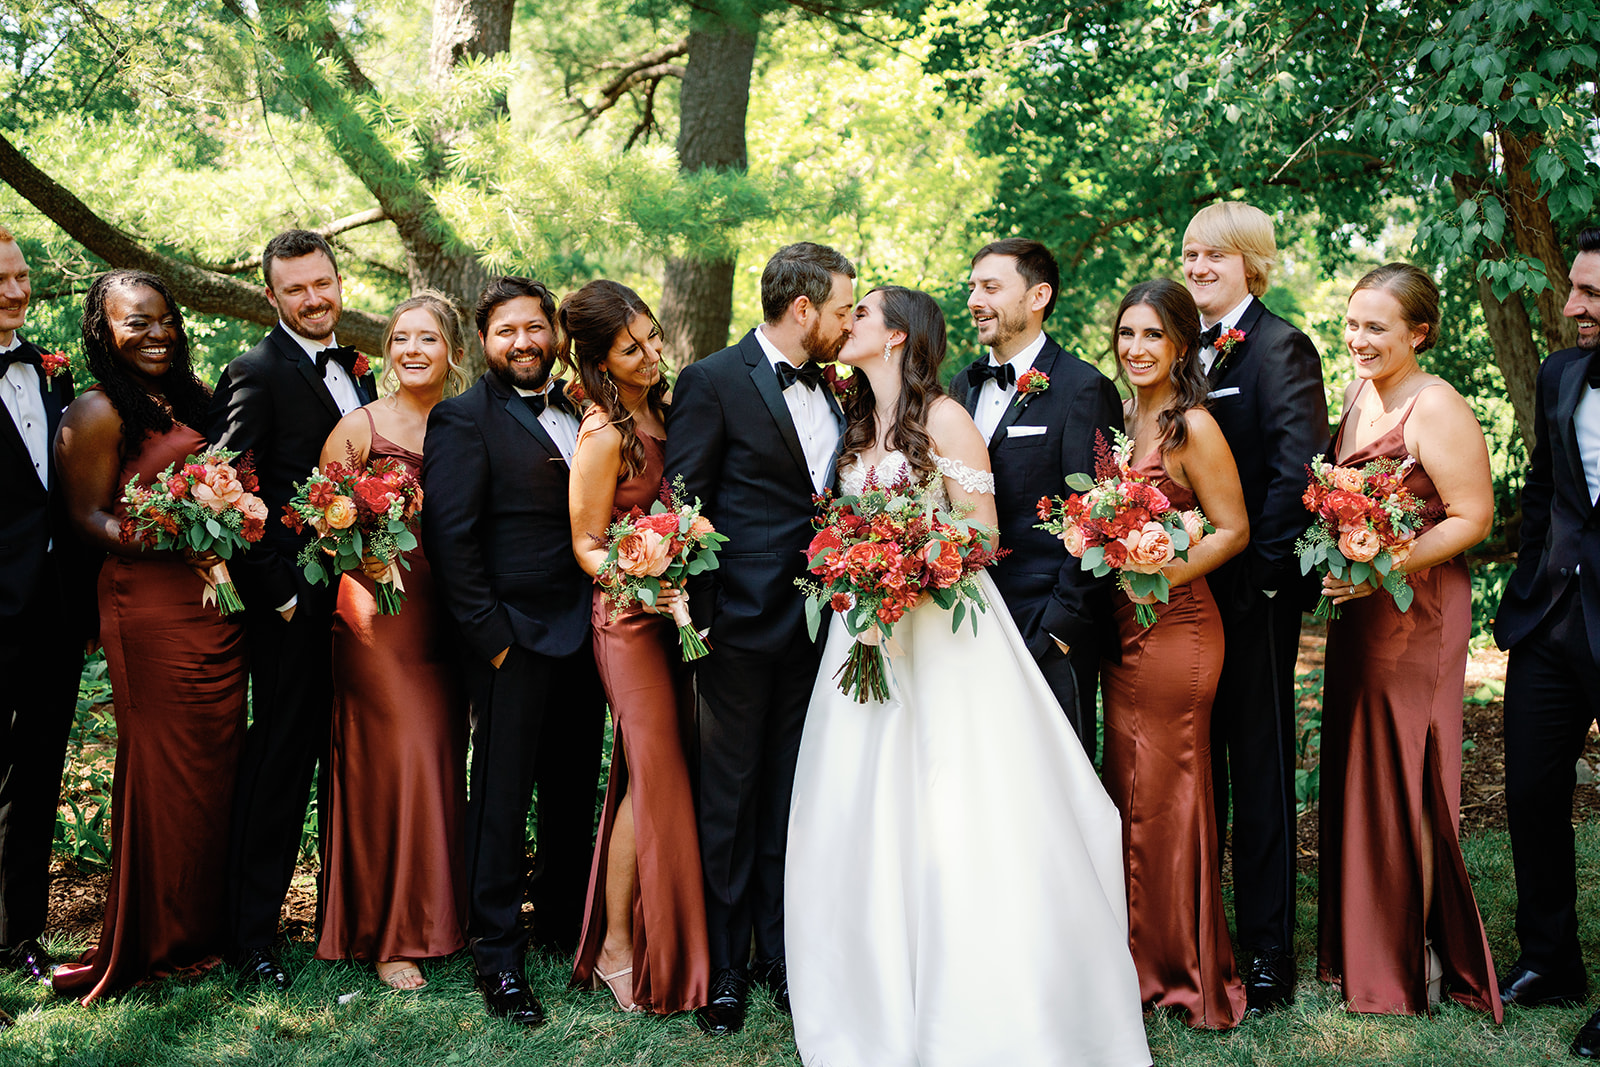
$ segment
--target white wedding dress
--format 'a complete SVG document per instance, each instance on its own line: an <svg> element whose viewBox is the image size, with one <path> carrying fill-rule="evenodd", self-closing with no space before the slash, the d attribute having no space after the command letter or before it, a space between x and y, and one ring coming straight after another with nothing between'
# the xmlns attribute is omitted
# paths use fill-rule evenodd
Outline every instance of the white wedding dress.
<svg viewBox="0 0 1600 1067"><path fill-rule="evenodd" d="M796 1039L805 1067L1145 1067L1150 1064L1136 974L1130 953L1119 816L986 573L978 578L990 609L953 634L950 613L930 603L905 616L893 629L888 702L859 704L836 687L851 639L840 618L834 618L804 727L794 783L786 866L786 950ZM940 472L972 492L993 492L993 476L936 456ZM904 473L908 465L897 451L877 465L880 484ZM860 491L867 471L853 467L840 475L844 493ZM946 504L942 478L932 491Z"/></svg>

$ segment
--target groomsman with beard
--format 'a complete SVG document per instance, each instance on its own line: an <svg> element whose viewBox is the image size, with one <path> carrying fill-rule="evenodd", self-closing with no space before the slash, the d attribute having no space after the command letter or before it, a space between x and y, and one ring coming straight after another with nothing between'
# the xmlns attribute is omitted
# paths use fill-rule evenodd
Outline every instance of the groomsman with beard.
<svg viewBox="0 0 1600 1067"><path fill-rule="evenodd" d="M1213 708L1212 758L1219 827L1226 827L1231 789L1236 928L1250 1011L1263 1013L1292 1001L1296 972L1293 948L1296 826L1294 780L1295 738L1294 672L1305 588L1294 546L1312 519L1302 502L1310 459L1331 448L1319 353L1305 334L1266 309L1258 297L1266 292L1276 250L1272 221L1260 210L1239 202L1209 204L1190 221L1183 238L1182 271L1202 318L1201 357L1210 385L1208 406L1235 456L1249 516L1251 539L1248 548L1207 577L1223 620L1225 659Z"/></svg>
<svg viewBox="0 0 1600 1067"><path fill-rule="evenodd" d="M233 959L245 977L284 990L291 982L274 952L282 905L294 872L314 770L328 745L332 695L330 630L336 590L307 583L295 558L311 534L296 534L276 520L268 522L266 535L234 568L243 603L251 665L252 719L243 746L230 832L228 917ZM210 437L217 445L252 457L266 506L275 517L318 463L322 445L340 418L376 396L371 373L358 371L356 350L338 347L334 335L342 310L342 282L331 247L319 234L289 229L267 242L262 265L267 297L280 314L278 324L260 343L225 367L212 399Z"/></svg>
<svg viewBox="0 0 1600 1067"><path fill-rule="evenodd" d="M761 285L764 322L735 344L684 368L676 384L666 455L667 478L682 476L687 496L704 501L704 515L729 539L717 568L689 586L696 624L709 628L710 654L697 663L700 736L698 818L712 975L709 1004L695 1014L706 1034L730 1034L742 1029L750 978L769 987L780 1010L788 1011L782 899L789 804L804 719L822 648L809 637L795 579L806 576L804 552L812 536L813 496L831 486L844 417L821 372L843 346L853 303L854 266L833 248L802 242L779 249L764 268Z"/></svg>
<svg viewBox="0 0 1600 1067"><path fill-rule="evenodd" d="M981 341L990 353L961 370L951 382L951 395L964 405L987 440L996 489L1000 544L1010 552L990 572L1028 648L1091 758L1096 750L1096 691L1101 651L1117 647L1106 595L1108 582L1082 570L1057 537L1036 528L1038 500L1065 492L1067 475L1094 470L1097 431L1110 446L1114 430L1123 429L1122 407L1114 385L1094 367L1063 350L1042 328L1055 305L1060 276L1055 258L1043 244L1014 237L987 244L971 260L968 304ZM1109 633L1111 643L1102 648L1099 633Z"/></svg>
<svg viewBox="0 0 1600 1067"><path fill-rule="evenodd" d="M437 589L458 630L460 657L472 704L472 761L465 845L470 908L469 935L478 985L490 1014L521 1025L537 1026L546 1018L523 973L527 936L519 921L527 874L527 815L537 786L537 853L531 890L536 944L569 957L577 947L589 874L605 702L591 647L592 583L572 554L569 509L570 464L579 424L562 380L550 377L558 346L555 298L545 286L525 278L503 277L489 283L474 312L489 371L465 394L440 402L430 414L424 448L422 538Z"/></svg>
<svg viewBox="0 0 1600 1067"><path fill-rule="evenodd" d="M0 546L0 733L0 967L18 970L34 978L47 979L53 962L38 943L47 917L50 857L65 749L74 712L85 641L93 633L95 558L77 549L67 523L51 443L62 411L75 395L70 370L45 366L44 351L21 336L31 295L29 267L13 234L0 226L0 464ZM10 1020L0 1011L0 1028Z"/></svg>
<svg viewBox="0 0 1600 1067"><path fill-rule="evenodd" d="M1571 292L1563 312L1578 325L1578 346L1551 354L1539 371L1536 393L1536 440L1522 495L1523 523L1516 567L1495 617L1495 641L1509 653L1504 712L1506 801L1518 897L1515 925L1521 954L1499 981L1502 1004L1527 1006L1580 1004L1587 994L1587 979L1578 936L1577 887L1572 814L1576 766L1600 705L1600 496L1600 328L1600 227L1580 232L1570 274ZM1600 1058L1600 1011L1581 1027L1570 1051L1581 1058Z"/></svg>

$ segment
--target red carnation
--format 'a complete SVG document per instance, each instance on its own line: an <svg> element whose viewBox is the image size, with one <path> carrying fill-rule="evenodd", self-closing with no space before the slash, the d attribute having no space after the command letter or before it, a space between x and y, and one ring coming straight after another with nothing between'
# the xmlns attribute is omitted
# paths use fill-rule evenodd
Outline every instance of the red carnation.
<svg viewBox="0 0 1600 1067"><path fill-rule="evenodd" d="M830 602L831 609L836 612L844 612L850 610L853 605L852 597L847 593L843 592L839 592L832 595Z"/></svg>
<svg viewBox="0 0 1600 1067"><path fill-rule="evenodd" d="M1127 562L1127 552L1126 545L1120 540L1109 540L1104 546L1104 559L1109 566L1115 569L1119 569Z"/></svg>
<svg viewBox="0 0 1600 1067"><path fill-rule="evenodd" d="M667 511L645 516L637 522L637 528L650 530L664 537L671 537L679 533L681 522L677 512Z"/></svg>
<svg viewBox="0 0 1600 1067"><path fill-rule="evenodd" d="M247 516L243 516L241 526L241 534L246 541L252 543L260 541L265 533L265 521Z"/></svg>

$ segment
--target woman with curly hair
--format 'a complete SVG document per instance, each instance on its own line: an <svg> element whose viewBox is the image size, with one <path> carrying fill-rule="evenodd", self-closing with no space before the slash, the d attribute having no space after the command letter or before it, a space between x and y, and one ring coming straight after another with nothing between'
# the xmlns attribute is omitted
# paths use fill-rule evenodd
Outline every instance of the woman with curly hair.
<svg viewBox="0 0 1600 1067"><path fill-rule="evenodd" d="M215 560L155 548L120 536L122 489L134 475L147 484L164 468L208 447L197 427L205 419L210 393L193 372L182 315L162 280L144 272L118 269L98 278L86 297L82 332L89 368L99 382L66 409L55 445L72 525L91 545L108 553L99 578L100 634L111 678L118 740L112 800L112 873L100 940L79 962L58 968L52 980L57 991L80 996L84 1003L151 977L213 966L224 946L224 868L234 780L246 717L246 665L242 626L202 602L204 570Z"/></svg>

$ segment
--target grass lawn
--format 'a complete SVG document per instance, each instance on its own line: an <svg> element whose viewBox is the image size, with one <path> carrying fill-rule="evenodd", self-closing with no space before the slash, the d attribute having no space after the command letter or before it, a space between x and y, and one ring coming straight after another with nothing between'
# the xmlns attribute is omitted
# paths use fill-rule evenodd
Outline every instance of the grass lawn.
<svg viewBox="0 0 1600 1067"><path fill-rule="evenodd" d="M488 1020L470 983L470 963L464 956L427 969L430 987L412 995L385 990L368 968L310 961L311 944L297 941L286 956L297 982L287 994L236 990L226 973L142 987L86 1010L8 974L0 979L0 1006L18 1017L18 1026L0 1033L0 1065L347 1065L524 1064L664 1066L798 1064L788 1020L758 990L746 1030L735 1037L716 1041L701 1037L688 1014L660 1021L615 1013L607 996L566 991L567 961L541 956L529 962L533 981L551 1019L533 1032ZM1566 1047L1590 1008L1513 1011L1499 1028L1483 1015L1451 1004L1429 1019L1356 1016L1343 1011L1334 991L1311 978L1315 939L1315 879L1302 876L1299 911L1301 984L1293 1008L1225 1034L1197 1033L1161 1015L1147 1019L1150 1044L1158 1065L1335 1065L1384 1064L1449 1067L1575 1063ZM1514 898L1508 840L1503 832L1489 829L1465 840L1466 857L1497 960L1511 955ZM1580 886L1593 886L1600 861L1600 822L1579 824ZM1593 896L1585 902L1582 934L1589 959L1600 958ZM64 952L83 946L57 942L51 947Z"/></svg>

